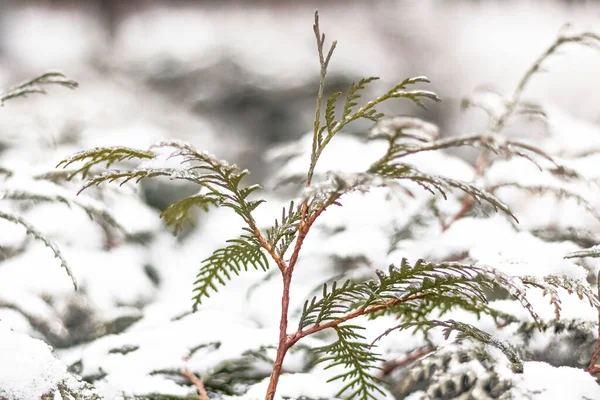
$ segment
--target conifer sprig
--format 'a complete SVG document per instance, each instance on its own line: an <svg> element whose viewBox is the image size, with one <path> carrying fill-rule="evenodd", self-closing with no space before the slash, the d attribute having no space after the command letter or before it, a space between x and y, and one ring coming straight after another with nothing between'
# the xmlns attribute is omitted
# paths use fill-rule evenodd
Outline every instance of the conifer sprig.
<svg viewBox="0 0 600 400"><path fill-rule="evenodd" d="M11 212L0 210L0 218L21 226L26 229L26 234L41 242L53 252L54 257L59 259L62 267L64 268L70 278L75 290L77 290L78 286L76 279L66 260L57 244L41 232L31 224L19 215Z"/></svg>
<svg viewBox="0 0 600 400"><path fill-rule="evenodd" d="M93 166L105 163L107 167L117 162L135 159L147 160L131 170L109 170L93 177L84 183L80 192L92 186L96 186L106 182L120 181L121 185L132 180L138 182L143 179L164 176L172 179L189 181L197 184L206 190L206 194L199 194L195 196L194 200L184 201L174 204L163 214L169 222L175 224L177 232L181 229L181 224L185 219L192 205L204 208L209 204L231 208L247 222L252 228L256 227L251 213L263 200L253 201L248 199L253 192L259 189L259 184L246 187L241 186L241 182L248 172L217 158L207 152L199 152L189 144L176 141L162 141L154 144L149 150L140 150L123 147L96 148L78 153L62 161L58 165L64 168L76 163L84 163L81 167L76 170L73 175L80 173L85 177ZM154 166L152 163L158 155L151 150L166 147L174 149L169 157L182 157L180 168Z"/></svg>
<svg viewBox="0 0 600 400"><path fill-rule="evenodd" d="M494 185L487 190L492 193L496 192L498 189L507 188L512 188L539 196L547 196L551 195L560 200L565 200L572 199L581 207L597 220L600 221L600 214L596 208L592 205L588 199L581 195L572 191L559 187L540 185L524 185L514 182L507 182Z"/></svg>
<svg viewBox="0 0 600 400"><path fill-rule="evenodd" d="M291 201L289 206L286 210L285 206L282 210L281 223L279 220L275 220L274 225L266 230L266 238L271 248L276 249L276 252L279 257L283 257L295 238L299 228L299 223L302 216L302 211L301 207L295 205L293 200Z"/></svg>
<svg viewBox="0 0 600 400"><path fill-rule="evenodd" d="M600 257L600 245L596 245L589 248L584 249L572 252L569 253L565 255L565 258L586 258L584 257L596 258Z"/></svg>
<svg viewBox="0 0 600 400"><path fill-rule="evenodd" d="M53 85L62 86L70 89L74 89L78 87L78 82L67 78L65 75L60 72L47 72L35 78L23 82L0 93L0 106L3 106L5 101L20 97L25 97L30 94L47 94L45 87Z"/></svg>
<svg viewBox="0 0 600 400"><path fill-rule="evenodd" d="M267 259L263 252L261 243L254 235L252 231L246 229L247 233L240 236L239 238L228 240L229 245L223 248L217 249L211 256L204 260L201 268L194 283L194 311L200 305L205 297L208 298L210 294L209 290L217 291L216 284L225 285L232 278L232 274L239 275L242 270L246 271L251 267L265 271L270 267Z"/></svg>
<svg viewBox="0 0 600 400"><path fill-rule="evenodd" d="M376 399L375 392L385 394L379 387L380 381L370 370L377 369L376 364L385 361L372 350L364 336L359 333L364 327L353 325L344 325L334 327L338 340L329 345L314 349L317 354L325 354L315 362L320 363L327 362L326 370L338 366L343 367L346 371L331 378L327 382L338 380L347 383L338 391L337 396L342 396L348 392L343 398L363 400Z"/></svg>
<svg viewBox="0 0 600 400"><path fill-rule="evenodd" d="M442 321L440 320L432 319L418 324L419 327L428 331L439 327L443 328L443 333L446 341L453 332L458 332L456 340L475 340L497 348L502 351L511 363L512 370L516 373L523 373L523 362L519 356L517 350L509 343L496 339L486 332L477 328L472 325L453 320ZM403 330L413 328L418 323L412 322L408 322L396 326L386 331L381 335L375 339L374 343L395 330Z"/></svg>
<svg viewBox="0 0 600 400"><path fill-rule="evenodd" d="M435 310L442 315L453 309L460 308L473 313L479 317L483 314L501 318L505 315L488 307L485 291L499 284L520 300L536 322L541 320L525 297L525 285L530 283L516 278L512 279L491 268L455 262L430 263L420 259L412 265L404 258L399 269L391 264L386 275L382 270L377 272L378 279L360 283L348 279L340 287L336 281L330 286L324 284L321 298L314 297L310 302L306 301L300 316L298 330L294 336L296 341L308 335L363 315L370 316L378 316L384 313L392 313L400 319L416 324L420 321L426 321ZM587 295L583 286L578 289L583 295Z"/></svg>
<svg viewBox="0 0 600 400"><path fill-rule="evenodd" d="M423 90L404 90L410 85L421 83L431 83L426 77L422 76L407 78L382 95L370 101L355 111L354 107L358 105L358 101L361 97L360 91L365 89L367 85L380 78L376 77L364 78L352 84L346 97L341 118L336 121L335 116L335 106L338 99L342 96L342 92L336 92L328 99L325 112L325 125L321 126L321 112L326 74L334 50L338 41L333 42L326 55L324 49L325 35L320 32L318 11L316 11L313 28L317 42L317 47L321 69L319 87L317 95L316 110L313 132L313 138L310 164L307 176L307 187L312 181L316 165L323 151L336 134L347 125L361 118L365 118L375 122L385 115L377 111L376 106L391 99L404 98L411 100L421 107L425 108L422 100L426 98L435 101L441 100L434 92Z"/></svg>
<svg viewBox="0 0 600 400"><path fill-rule="evenodd" d="M49 194L21 188L17 189L4 188L0 192L0 198L8 200L21 201L29 200L35 202L60 202L70 205L74 205L84 209L90 217L95 216L99 217L110 225L123 229L119 223L102 207L91 202L82 202L65 195L58 193ZM74 89L78 87L78 83L59 72L47 72L37 77L0 92L0 106L4 106L4 102L20 97L25 97L30 94L46 94L46 87L54 85ZM12 211L0 211L0 218L4 219L25 228L26 234L41 242L53 252L55 258L60 260L61 265L66 271L75 289L79 286L65 258L56 243L41 232L20 215ZM6 168L0 166L0 171L7 179L11 179L16 173Z"/></svg>
<svg viewBox="0 0 600 400"><path fill-rule="evenodd" d="M105 164L105 168L110 168L113 164L127 160L140 159L152 159L156 155L149 151L144 151L126 147L116 146L112 147L99 147L76 153L58 163L56 167L66 168L74 164L83 163L83 165L71 172L68 179L70 179L77 175L81 174L82 178L87 178L92 167Z"/></svg>
<svg viewBox="0 0 600 400"><path fill-rule="evenodd" d="M62 203L70 207L76 207L82 209L92 220L96 218L117 229L127 235L127 229L121 225L107 209L100 204L90 199L83 201L75 197L60 193L40 193L25 189L0 189L0 199L19 201L29 201L35 203Z"/></svg>
<svg viewBox="0 0 600 400"><path fill-rule="evenodd" d="M544 297L547 294L550 298L550 304L554 305L556 320L560 319L561 315L561 299L556 289L561 288L565 290L570 294L576 293L580 300L587 300L590 306L596 308L600 313L600 301L590 286L586 281L576 280L565 276L547 275L542 278L531 276L524 276L519 279L527 286L542 289Z"/></svg>

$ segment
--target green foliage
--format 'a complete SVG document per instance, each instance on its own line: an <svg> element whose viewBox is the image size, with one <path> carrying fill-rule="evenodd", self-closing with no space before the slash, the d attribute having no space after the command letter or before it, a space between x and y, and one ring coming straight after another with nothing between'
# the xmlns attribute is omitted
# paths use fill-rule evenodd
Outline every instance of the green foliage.
<svg viewBox="0 0 600 400"><path fill-rule="evenodd" d="M373 352L370 345L364 341L365 337L358 333L363 327L352 325L344 325L333 328L335 329L338 340L329 345L314 349L318 353L324 353L325 355L316 361L317 363L328 362L326 369L332 368L336 366L340 366L344 367L346 371L329 379L329 381L340 380L348 383L339 390L337 396L341 396L349 392L344 398L351 399L358 399L363 400L376 399L374 392L384 393L378 386L380 380L369 371L375 368L376 363L383 361L379 356Z"/></svg>
<svg viewBox="0 0 600 400"><path fill-rule="evenodd" d="M572 252L565 255L565 258L583 258L585 257L596 258L600 257L600 246L595 245L589 248L577 251Z"/></svg>
<svg viewBox="0 0 600 400"><path fill-rule="evenodd" d="M68 79L65 75L59 72L47 72L35 78L23 82L0 93L0 106L3 106L5 101L20 97L25 97L30 94L47 94L45 87L53 85L62 86L70 89L74 89L78 87L78 83L76 81Z"/></svg>
<svg viewBox="0 0 600 400"><path fill-rule="evenodd" d="M31 93L46 94L45 87L53 85L63 86L70 89L74 89L78 86L77 82L66 78L61 72L48 72L6 90L0 93L0 106L4 106L5 101L14 99L20 97L25 97ZM108 222L117 226L121 226L104 210L89 204L85 204L61 195L49 195L46 193L39 193L23 190L2 190L0 194L2 199L20 201L46 202L50 201L55 202L62 202L69 205L73 204L82 208L91 216L99 216ZM75 289L77 289L77 282L67 262L56 243L33 226L20 215L14 212L6 211L0 211L0 218L24 227L26 231L26 234L41 242L52 251L55 257L59 259L63 268L65 269L72 282ZM0 171L8 180L14 175L13 172L5 168L0 167Z"/></svg>
<svg viewBox="0 0 600 400"><path fill-rule="evenodd" d="M247 271L249 266L265 271L269 268L268 260L262 250L261 244L250 230L247 234L240 235L240 238L228 240L229 246L216 250L211 256L204 260L194 285L194 308L201 304L204 297L210 297L209 290L217 291L216 284L226 285L226 281L232 279L232 274L239 275L242 269Z"/></svg>
<svg viewBox="0 0 600 400"><path fill-rule="evenodd" d="M580 281L569 278L565 276L548 275L541 278L530 276L525 276L521 277L521 281L527 286L537 288L542 290L544 296L548 295L550 298L550 303L554 306L555 310L556 320L560 319L561 315L561 300L556 289L561 288L565 290L570 294L575 293L580 300L586 300L590 306L600 310L600 301L597 296L592 290L589 284L585 281Z"/></svg>
<svg viewBox="0 0 600 400"><path fill-rule="evenodd" d="M181 232L186 222L192 224L192 220L189 216L191 207L199 207L208 213L210 206L218 206L220 203L218 196L214 196L208 195L198 195L189 197L175 203L166 208L161 214L161 216L164 220L166 224L173 227L176 234Z"/></svg>
<svg viewBox="0 0 600 400"><path fill-rule="evenodd" d="M292 275L304 241L316 219L331 205L342 205L346 194L357 191L367 193L375 187L401 188L411 194L410 183L445 199L450 191L457 190L506 214L518 223L516 215L491 192L507 186L539 194L552 193L561 197L575 199L596 217L592 207L583 197L564 190L545 187L527 187L506 183L491 188L423 172L405 161L406 157L419 153L466 146L482 149L475 175L482 177L484 169L492 163L487 158L488 151L504 158L521 157L563 179L582 179L577 173L558 163L547 153L525 142L501 137L500 132L513 114L544 116L544 110L535 103L521 101L522 92L543 61L565 43L596 44L600 39L595 35L561 36L529 69L512 95L505 99L498 93L492 93L502 106L498 110L473 100L466 105L482 107L489 115L488 129L484 133L440 139L437 127L418 118L404 117L386 118L376 108L391 99L407 99L424 108L425 100L440 101L435 93L420 89L408 90L415 85L430 82L425 76L407 78L373 100L361 102L364 91L379 77L368 77L352 84L345 97L341 114L336 107L344 93L336 91L323 106L325 79L336 42L327 49L316 12L314 28L320 67L311 153L300 201L290 203L273 225L262 231L252 215L263 200L254 198L260 186L242 184L248 172L182 142L162 141L145 150L117 147L98 148L78 153L60 162L59 166L75 168L67 173L69 178L80 175L87 179L81 190L107 182L127 182L162 176L197 183L200 192L167 207L160 216L178 233L190 218L190 210L197 206L208 212L210 206L230 208L245 221L244 233L203 260L194 285L194 309L236 275L251 268L266 271L271 260L277 264L283 280L280 338L267 398L272 400L286 352L301 339L326 329L333 329L338 337L333 343L314 349L329 368L340 366L345 371L331 379L346 382L338 395L351 399L375 399L376 393L383 393L373 372L383 360L359 332L363 328L348 321L360 317L370 319L392 314L400 323L376 339L396 330L413 329L429 341L429 331L442 327L447 339L451 332L458 332L458 340L473 339L498 348L512 361L515 372L522 372L522 363L515 349L471 325L452 320L444 321L437 319L455 310L467 311L477 317L490 316L497 324L515 323L516 317L491 308L488 302L488 293L499 286L521 303L541 329L544 323L526 297L528 288L541 290L548 295L558 318L561 310L558 287L574 293L600 310L600 301L588 285L565 277L551 276L542 278L509 276L487 266L446 261L434 264L420 259L412 265L404 258L398 268L393 265L385 272L376 271L377 278L364 282L350 280L323 285L321 296L305 302L296 332L287 332ZM360 118L376 122L366 140L383 140L387 142L386 152L364 171L350 174L331 172L323 179L314 172L323 151L341 130ZM170 149L169 157L181 160L178 166L163 166L160 150ZM597 248L567 255L567 257L600 256ZM114 165L126 161L140 162L130 169L108 169ZM443 220L434 202L429 202L430 214ZM470 206L464 201L464 209L454 217L461 218ZM92 170L105 164L107 171ZM321 116L324 107L324 123Z"/></svg>
<svg viewBox="0 0 600 400"><path fill-rule="evenodd" d="M176 229L180 229L181 221L186 219L182 214L187 212L192 204L204 208L208 203L232 209L251 225L254 221L251 213L263 200L253 201L248 199L251 194L260 188L257 184L245 188L240 185L244 177L250 173L246 170L240 170L236 165L232 165L205 152L199 152L191 145L177 141L163 141L154 144L149 150L138 150L122 147L98 148L78 153L62 161L57 165L65 168L75 163L84 163L73 174L81 173L85 177L93 166L106 163L108 167L117 162L132 159L148 159L147 165L143 163L131 170L109 170L89 179L83 186L80 192L92 186L96 186L106 182L121 181L121 185L131 180L139 181L143 179L161 176L165 176L175 180L186 180L197 184L206 189L207 193L197 195L194 201L186 202L176 205L164 215L168 218L167 222L176 224ZM158 157L152 149L173 148L169 158L181 158L182 167L178 168L154 166L151 162Z"/></svg>
<svg viewBox="0 0 600 400"><path fill-rule="evenodd" d="M79 174L84 178L90 175L91 168L105 163L107 169L113 164L127 160L138 159L150 159L154 157L154 153L147 151L143 151L125 147L114 146L116 147L99 148L101 147L77 153L62 161L57 166L57 168L61 166L64 168L68 167L78 162L83 162L84 165L69 173L68 180Z"/></svg>
<svg viewBox="0 0 600 400"><path fill-rule="evenodd" d="M487 333L471 325L452 320L443 321L432 319L419 324L419 327L428 331L434 328L442 327L444 336L447 340L453 332L458 332L456 339L457 341L466 340L475 340L497 348L504 353L512 364L513 373L523 373L523 362L520 358L516 349L509 343L497 340ZM387 331L386 335L395 330L404 330L415 326L415 322L407 322L399 325Z"/></svg>
<svg viewBox="0 0 600 400"><path fill-rule="evenodd" d="M77 289L77 282L65 258L56 243L48 238L18 214L11 213L4 211L0 211L0 218L1 218L21 226L25 228L28 235L41 242L53 252L54 257L60 260L61 265L66 271L71 280L76 291Z"/></svg>
<svg viewBox="0 0 600 400"><path fill-rule="evenodd" d="M283 208L282 211L281 222L275 220L274 225L266 230L266 234L267 240L270 246L275 249L278 256L283 257L294 239L299 227L298 225L302 216L302 212L300 207L296 206L292 200L288 208Z"/></svg>

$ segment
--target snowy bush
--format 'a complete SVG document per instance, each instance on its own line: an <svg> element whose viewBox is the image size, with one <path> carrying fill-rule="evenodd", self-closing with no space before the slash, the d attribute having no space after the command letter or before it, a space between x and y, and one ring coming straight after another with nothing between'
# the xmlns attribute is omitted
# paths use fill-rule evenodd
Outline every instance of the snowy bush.
<svg viewBox="0 0 600 400"><path fill-rule="evenodd" d="M598 177L593 167L600 152L596 128L582 129L554 108L522 99L526 86L556 52L567 44L599 45L599 35L563 33L533 64L509 96L484 88L463 103L486 111L489 121L486 131L444 138L434 124L409 116L385 117L376 107L393 99L407 99L421 106L440 99L435 93L417 87L428 82L427 77L408 78L369 102L360 95L378 77L365 78L325 99L326 74L337 42L327 46L316 13L314 29L321 71L313 130L299 141L265 152L266 159L277 167L266 187L246 183L248 172L180 140L160 140L144 150L121 146L98 147L71 155L58 165L66 169L27 174L6 169L2 195L12 206L27 202L35 207L0 214L49 247L80 286L76 295L66 286L50 289L33 278L39 248L14 239L0 267L0 343L5 369L0 370L0 394L8 399L41 398L171 399L212 398L411 398L600 398L600 389L594 380L600 349L597 332L600 301L593 285L599 283L599 230ZM198 192L166 207L159 216L178 234L196 219L195 209L211 211L178 241L147 221L156 217L140 199L101 183L118 181L122 185L159 177L191 183ZM85 231L79 237L56 230L60 248L40 228L53 229L45 217L32 225L21 214L32 214L49 202L73 206L63 223ZM521 116L540 118L547 124L544 138L506 136L505 127ZM454 147L473 147L479 151L474 167L447 152ZM347 134L348 125L363 118L374 124L367 134ZM12 331L22 331L56 346L57 361L42 343ZM33 81L5 94L39 92ZM300 191L292 201L282 199L283 185ZM87 198L69 191L81 177ZM77 208L97 221L87 225L78 220ZM46 75L60 83L71 82L58 75Z"/></svg>

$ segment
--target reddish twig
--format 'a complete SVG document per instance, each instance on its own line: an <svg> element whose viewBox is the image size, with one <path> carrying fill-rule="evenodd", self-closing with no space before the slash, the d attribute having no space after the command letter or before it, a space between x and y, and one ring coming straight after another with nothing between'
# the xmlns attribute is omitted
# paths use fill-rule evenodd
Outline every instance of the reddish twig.
<svg viewBox="0 0 600 400"><path fill-rule="evenodd" d="M288 314L289 309L290 291L291 279L293 270L289 267L283 271L283 288L281 312L279 342L276 357L270 377L270 379L265 399L272 400L274 397L282 367L283 361L287 352L291 345L288 343L287 336Z"/></svg>
<svg viewBox="0 0 600 400"><path fill-rule="evenodd" d="M288 336L288 341L291 346L304 337L308 336L325 329L335 327L346 321L365 315L389 308L402 303L423 298L419 295L416 295L401 299L393 299L384 303L365 308L360 308L337 319L326 322L327 323L313 325L311 328L304 330L298 330L295 334Z"/></svg>
<svg viewBox="0 0 600 400"><path fill-rule="evenodd" d="M430 346L427 346L417 349L412 352L407 354L403 359L392 360L385 363L380 372L379 377L382 378L392 373L395 369L404 367L410 364L435 350L435 348Z"/></svg>
<svg viewBox="0 0 600 400"><path fill-rule="evenodd" d="M182 375L188 379L196 388L200 400L209 400L209 398L204 386L203 381L199 378L196 375L186 368L181 371L181 375Z"/></svg>
<svg viewBox="0 0 600 400"><path fill-rule="evenodd" d="M442 230L445 231L449 229L455 222L462 218L474 207L475 201L472 196L466 195L463 200L461 208L457 214L447 223L442 225Z"/></svg>
<svg viewBox="0 0 600 400"><path fill-rule="evenodd" d="M597 343L593 354L591 358L590 363L586 371L592 375L596 375L596 374L600 373L600 366L596 364L600 355L600 310L598 310L598 334ZM596 295L600 297L600 271L597 276L597 283L598 295Z"/></svg>

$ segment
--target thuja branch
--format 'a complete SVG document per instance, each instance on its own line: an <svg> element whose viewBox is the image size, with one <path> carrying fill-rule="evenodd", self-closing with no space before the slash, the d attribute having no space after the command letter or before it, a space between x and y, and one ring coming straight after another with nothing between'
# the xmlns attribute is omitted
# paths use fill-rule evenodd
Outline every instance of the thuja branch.
<svg viewBox="0 0 600 400"><path fill-rule="evenodd" d="M593 33L587 32L581 34L569 36L561 34L535 61L522 77L506 105L504 113L498 118L490 123L490 131L495 132L499 132L513 113L516 107L520 102L522 94L532 78L536 73L542 71L542 65L545 60L557 52L559 48L568 43L576 43L591 46L600 44L600 36Z"/></svg>
<svg viewBox="0 0 600 400"><path fill-rule="evenodd" d="M497 116L492 113L488 113L490 116L487 132L491 134L497 134L502 131L506 124L520 104L523 93L535 74L543 70L542 65L546 60L557 52L559 48L567 44L572 43L580 44L592 47L597 47L600 43L600 35L588 32L576 35L565 35L561 33L553 43L538 57L521 78L513 92L505 101L503 111ZM462 203L461 208L451 219L449 223L443 225L443 229L447 230L451 225L469 212L475 204L471 198L465 196ZM480 153L475 164L475 172L478 177L482 176L489 165L490 162L488 149L483 149ZM533 151L534 147L527 149ZM542 155L547 159L546 155Z"/></svg>
<svg viewBox="0 0 600 400"><path fill-rule="evenodd" d="M423 295L415 295L402 298L389 300L381 304L375 305L365 308L358 309L338 318L321 324L317 324L307 329L300 329L296 332L288 337L288 344L290 347L298 341L303 338L329 328L333 328L338 326L343 323L359 317L364 316L382 311L406 302L422 299Z"/></svg>
<svg viewBox="0 0 600 400"><path fill-rule="evenodd" d="M39 94L46 94L45 86L53 85L62 86L70 89L74 89L78 87L78 82L67 78L65 75L59 72L47 72L37 77L17 85L4 91L0 92L0 106L3 106L5 101L19 97L24 97L30 94L38 93Z"/></svg>
<svg viewBox="0 0 600 400"><path fill-rule="evenodd" d="M321 112L326 74L329 63L334 50L337 44L337 41L333 41L331 46L325 57L324 48L325 34L320 33L318 9L315 13L315 21L313 26L313 30L316 38L320 64L320 76L319 87L317 95L315 119L314 123L313 140L311 156L311 166L309 169L307 179L307 185L310 185L314 172L314 168L318 160L317 145L319 141Z"/></svg>
<svg viewBox="0 0 600 400"><path fill-rule="evenodd" d="M336 134L353 121L363 118L376 122L385 115L376 110L376 106L391 99L405 98L412 101L421 107L425 108L422 100L426 98L435 101L441 100L434 92L423 90L404 90L410 85L421 83L430 83L426 77L420 76L406 79L375 99L370 101L355 111L354 107L358 105L357 100L361 98L360 91L365 89L367 85L379 79L378 77L371 77L362 79L352 84L349 90L345 100L341 118L336 122L336 102L342 96L341 92L334 93L327 101L325 116L325 125L321 126L321 110L323 103L323 99L325 79L330 60L337 43L335 40L326 55L324 49L325 34L320 33L318 12L315 12L315 22L313 27L317 43L320 65L320 78L317 96L315 119L313 129L313 138L310 164L307 175L306 185L310 186L313 178L316 165L323 151Z"/></svg>

